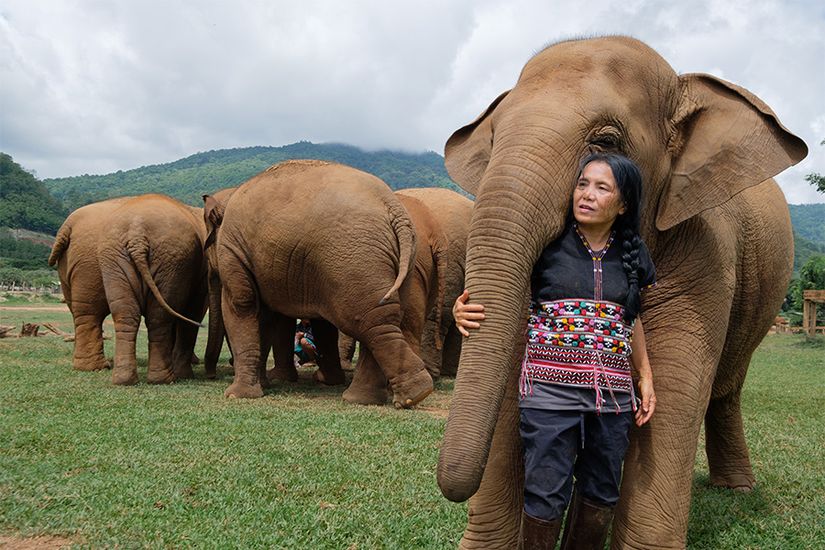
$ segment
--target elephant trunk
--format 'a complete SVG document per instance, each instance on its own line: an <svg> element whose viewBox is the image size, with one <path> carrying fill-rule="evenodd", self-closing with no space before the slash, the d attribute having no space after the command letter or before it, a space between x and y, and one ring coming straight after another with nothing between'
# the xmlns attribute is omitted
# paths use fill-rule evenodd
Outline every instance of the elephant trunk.
<svg viewBox="0 0 825 550"><path fill-rule="evenodd" d="M532 170L522 169L526 149L522 148L508 159L488 165L476 201L467 242L466 283L471 302L485 305L485 319L463 344L455 388L438 464L438 482L444 496L453 501L464 501L477 491L486 465L494 430L507 384L523 353L531 271L542 249L562 231L569 201L572 178L561 175L576 169L553 170L548 167L546 158L532 158ZM549 189L548 182L559 182Z"/></svg>

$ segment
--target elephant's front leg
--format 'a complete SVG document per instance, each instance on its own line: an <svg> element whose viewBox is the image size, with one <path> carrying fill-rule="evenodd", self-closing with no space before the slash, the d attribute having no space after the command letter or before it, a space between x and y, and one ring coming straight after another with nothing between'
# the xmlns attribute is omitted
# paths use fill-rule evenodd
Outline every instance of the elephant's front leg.
<svg viewBox="0 0 825 550"><path fill-rule="evenodd" d="M517 373L513 373L510 377L493 436L488 460L479 489L469 500L468 522L460 544L460 549L512 549L518 547L521 513L523 506L523 494L524 476L521 439L519 431L519 421Z"/></svg>
<svg viewBox="0 0 825 550"><path fill-rule="evenodd" d="M257 312L257 296L254 287L248 277L244 277L245 273L235 273L237 281L229 282L232 274L228 273L223 287L222 304L222 312L227 333L232 344L235 374L233 382L225 392L225 397L236 398L256 398L264 396L259 379L260 343L260 327Z"/></svg>
<svg viewBox="0 0 825 550"><path fill-rule="evenodd" d="M265 369L265 364L269 349L272 348L274 357L274 368L266 374L265 370L261 375L268 377L266 381L272 380L294 382L298 380L298 375L293 358L294 354L294 342L296 322L296 318L286 316L276 312L272 312L267 315L267 319L261 323L262 337L262 363Z"/></svg>
<svg viewBox="0 0 825 550"><path fill-rule="evenodd" d="M696 449L704 412L708 404L713 377L721 350L726 320L719 320L721 336L709 332L714 326L695 327L690 331L674 331L668 314L667 326L657 325L660 319L650 318L651 331L645 316L645 332L657 399L656 411L648 424L631 432L630 445L625 459L620 499L613 524L612 548L685 548Z"/></svg>
<svg viewBox="0 0 825 550"><path fill-rule="evenodd" d="M206 349L204 356L204 366L206 377L214 380L217 376L217 365L225 336L225 330L223 318L221 310L221 297L222 287L218 278L214 277L210 278L208 294L209 302L209 316L208 337Z"/></svg>
<svg viewBox="0 0 825 550"><path fill-rule="evenodd" d="M421 343L419 355L424 362L427 369L433 379L437 379L441 375L442 352L440 348L442 343L437 341L436 335L437 333L436 328L435 315L431 315L426 320L421 336Z"/></svg>
<svg viewBox="0 0 825 550"><path fill-rule="evenodd" d="M174 345L172 357L172 369L177 379L189 379L194 378L194 373L192 367L192 362L198 331L198 327L184 321L175 320L175 332Z"/></svg>
<svg viewBox="0 0 825 550"><path fill-rule="evenodd" d="M323 319L317 318L311 320L314 335L316 340L318 353L317 362L319 369L316 373L316 379L321 382L328 385L337 385L345 383L345 377L341 366L341 362L338 345L338 330L334 325Z"/></svg>

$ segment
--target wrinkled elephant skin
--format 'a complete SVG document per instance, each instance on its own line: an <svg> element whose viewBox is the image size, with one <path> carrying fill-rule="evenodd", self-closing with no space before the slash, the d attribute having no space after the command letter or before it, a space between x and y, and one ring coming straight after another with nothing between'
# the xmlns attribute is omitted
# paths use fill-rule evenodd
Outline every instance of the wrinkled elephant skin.
<svg viewBox="0 0 825 550"><path fill-rule="evenodd" d="M753 481L738 402L751 354L767 331L783 299L792 268L792 234L786 201L772 177L808 154L803 142L784 128L770 109L749 91L706 74L678 75L652 48L627 37L564 41L540 51L526 64L514 88L498 97L476 121L456 131L446 144L445 161L452 178L476 197L467 245L466 284L472 300L485 305L486 321L465 341L438 466L438 481L444 495L456 501L471 498L469 521L461 543L463 547L494 548L516 547L521 505L521 467L516 384L523 343L530 270L544 247L561 234L580 159L591 150L617 150L636 160L645 178L642 234L657 266L658 286L644 293L642 315L658 401L651 423L632 432L612 538L614 548L684 548L694 460L701 424L705 419L708 462L715 485L750 488Z"/></svg>
<svg viewBox="0 0 825 550"><path fill-rule="evenodd" d="M145 317L149 343L147 382L166 383L193 375L191 364L198 327L206 309L206 265L202 254L205 232L200 209L187 206L166 196L151 194L110 200L82 207L70 215L59 230L49 263L57 263L63 289L75 322L74 369L93 370L101 367L103 356L101 324L110 312L115 326L115 355L112 376L113 384L128 385L138 382L135 343L141 317Z"/></svg>
<svg viewBox="0 0 825 550"><path fill-rule="evenodd" d="M235 360L235 379L225 393L227 397L260 397L262 393L259 368L261 351L260 311L268 310L290 318L306 318L328 322L321 332L313 325L320 353L326 358L326 364L318 363L326 384L343 378L337 350L337 328L361 341L391 387L395 406L412 407L432 392L432 381L423 364L404 339L401 329L399 290L414 261L415 238L410 219L387 185L376 177L342 165L318 161L289 161L273 166L241 185L227 201L215 244L222 287L222 315ZM276 361L281 344L275 341Z"/></svg>

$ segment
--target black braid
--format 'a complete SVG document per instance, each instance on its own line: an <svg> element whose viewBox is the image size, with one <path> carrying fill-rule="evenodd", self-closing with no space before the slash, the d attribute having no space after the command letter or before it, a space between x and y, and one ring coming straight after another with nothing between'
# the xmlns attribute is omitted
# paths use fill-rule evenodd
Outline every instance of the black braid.
<svg viewBox="0 0 825 550"><path fill-rule="evenodd" d="M622 266L626 274L628 283L628 294L625 306L626 312L625 317L628 322L632 322L639 314L641 307L641 301L639 283L639 250L642 241L638 233L629 227L625 227L622 231L622 245L623 249L622 258Z"/></svg>

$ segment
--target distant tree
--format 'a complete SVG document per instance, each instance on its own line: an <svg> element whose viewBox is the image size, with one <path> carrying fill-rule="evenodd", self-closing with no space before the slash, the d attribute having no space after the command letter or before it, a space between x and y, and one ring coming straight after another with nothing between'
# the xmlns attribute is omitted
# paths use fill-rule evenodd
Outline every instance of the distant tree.
<svg viewBox="0 0 825 550"><path fill-rule="evenodd" d="M21 228L54 234L62 223L66 213L60 201L51 196L44 184L14 161L10 155L0 152L0 226L15 228Z"/></svg>
<svg viewBox="0 0 825 550"><path fill-rule="evenodd" d="M800 270L799 278L791 281L786 299L786 305L783 310L788 311L801 312L803 306L804 298L803 294L805 290L825 290L825 255L819 254L813 254L806 262ZM819 308L817 318L825 318L825 308ZM801 316L798 320L801 322Z"/></svg>
<svg viewBox="0 0 825 550"><path fill-rule="evenodd" d="M818 174L820 173L813 172L805 176L805 180L815 187L818 192L825 194L825 176ZM820 143L820 145L825 145L825 138Z"/></svg>

